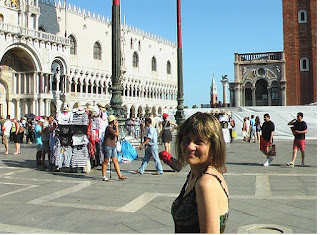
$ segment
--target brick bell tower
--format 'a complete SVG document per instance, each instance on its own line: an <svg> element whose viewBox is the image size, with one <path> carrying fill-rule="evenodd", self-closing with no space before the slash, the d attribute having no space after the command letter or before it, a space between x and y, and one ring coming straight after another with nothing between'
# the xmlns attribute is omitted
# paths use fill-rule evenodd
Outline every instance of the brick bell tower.
<svg viewBox="0 0 320 235"><path fill-rule="evenodd" d="M282 0L283 10L283 31L284 49L286 65L286 72L285 72L287 83L286 95L287 97L287 105L300 105L309 104L317 101L317 31L316 27L317 23L317 0Z"/></svg>

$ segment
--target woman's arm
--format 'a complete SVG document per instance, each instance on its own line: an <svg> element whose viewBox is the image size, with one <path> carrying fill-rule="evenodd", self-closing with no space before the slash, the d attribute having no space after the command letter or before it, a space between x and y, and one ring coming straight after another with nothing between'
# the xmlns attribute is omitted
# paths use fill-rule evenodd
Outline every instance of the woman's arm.
<svg viewBox="0 0 320 235"><path fill-rule="evenodd" d="M19 132L19 128L20 126L18 122L15 122L16 130L16 132L14 133L18 134Z"/></svg>
<svg viewBox="0 0 320 235"><path fill-rule="evenodd" d="M217 180L213 179L209 176L203 175L198 181L196 185L196 200L198 211L198 217L199 221L200 233L220 233L220 211L218 199L218 193L221 187Z"/></svg>
<svg viewBox="0 0 320 235"><path fill-rule="evenodd" d="M118 137L119 135L118 121L116 120L115 119L114 124L116 128L115 132L115 136Z"/></svg>

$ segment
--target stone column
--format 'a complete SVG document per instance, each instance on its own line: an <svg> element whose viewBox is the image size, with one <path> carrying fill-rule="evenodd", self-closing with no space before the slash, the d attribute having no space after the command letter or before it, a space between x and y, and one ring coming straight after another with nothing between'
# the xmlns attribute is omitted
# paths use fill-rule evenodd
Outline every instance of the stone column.
<svg viewBox="0 0 320 235"><path fill-rule="evenodd" d="M58 74L55 74L56 78L56 91L59 91L60 87L60 74L56 73Z"/></svg>
<svg viewBox="0 0 320 235"><path fill-rule="evenodd" d="M41 99L38 99L39 110L39 114L42 116L46 114L45 111L44 103L44 99L40 98Z"/></svg>
<svg viewBox="0 0 320 235"><path fill-rule="evenodd" d="M38 115L36 107L37 100L36 99L32 99L31 102L32 102L31 107L31 112L36 115Z"/></svg>
<svg viewBox="0 0 320 235"><path fill-rule="evenodd" d="M52 110L50 110L51 106L51 100L50 99L46 99L45 101L46 109L46 114L47 116L51 115L50 111Z"/></svg>
<svg viewBox="0 0 320 235"><path fill-rule="evenodd" d="M27 74L23 74L23 82L24 80L23 84L24 82L23 87L23 93L26 94L27 94Z"/></svg>
<svg viewBox="0 0 320 235"><path fill-rule="evenodd" d="M250 88L252 89L252 106L256 106L256 95L255 97L256 92L256 88L254 87Z"/></svg>
<svg viewBox="0 0 320 235"><path fill-rule="evenodd" d="M20 86L21 88L21 84L19 83L21 83L20 78L21 74L17 74L17 78L16 81L17 85L16 83L17 89L16 91L18 95L19 94L21 93Z"/></svg>
<svg viewBox="0 0 320 235"><path fill-rule="evenodd" d="M234 91L235 106L236 107L240 107L240 94L238 85L236 85Z"/></svg>
<svg viewBox="0 0 320 235"><path fill-rule="evenodd" d="M280 92L281 100L281 104L282 106L286 106L286 86L284 85L282 86L280 86Z"/></svg>
<svg viewBox="0 0 320 235"><path fill-rule="evenodd" d="M12 99L8 99L8 114L10 114L11 118L14 117L15 117L15 110L16 112L15 107L14 100Z"/></svg>
<svg viewBox="0 0 320 235"><path fill-rule="evenodd" d="M21 110L20 99L16 99L16 108L15 106L16 111L14 112L16 112L16 116L14 116L18 119L22 118L21 117Z"/></svg>
<svg viewBox="0 0 320 235"><path fill-rule="evenodd" d="M266 88L268 89L268 106L271 106L272 102L272 98L271 100L272 97L271 90L272 92L271 87Z"/></svg>
<svg viewBox="0 0 320 235"><path fill-rule="evenodd" d="M44 88L44 74L40 73L39 74L39 93L43 93L44 91L43 86Z"/></svg>
<svg viewBox="0 0 320 235"><path fill-rule="evenodd" d="M227 107L227 86L228 80L227 78L223 76L221 82L223 86L223 103L224 107Z"/></svg>

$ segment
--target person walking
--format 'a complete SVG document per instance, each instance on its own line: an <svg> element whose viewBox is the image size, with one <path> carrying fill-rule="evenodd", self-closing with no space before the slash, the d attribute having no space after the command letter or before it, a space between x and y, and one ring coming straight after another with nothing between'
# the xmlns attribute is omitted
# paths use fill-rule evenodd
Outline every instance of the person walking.
<svg viewBox="0 0 320 235"><path fill-rule="evenodd" d="M119 181L120 180L124 180L128 178L123 176L122 176L117 156L116 141L116 140L119 135L118 122L115 116L113 115L109 115L108 118L108 122L109 124L106 128L104 136L103 144L104 160L102 164L102 180L106 182L107 182L111 181L106 177L106 174L107 166L111 158L118 176Z"/></svg>
<svg viewBox="0 0 320 235"><path fill-rule="evenodd" d="M253 143L257 142L256 141L256 131L255 120L254 115L251 115L251 118L249 122L250 124L250 132L248 142L250 143L252 137L253 135L254 139Z"/></svg>
<svg viewBox="0 0 320 235"><path fill-rule="evenodd" d="M134 171L137 173L142 174L143 174L151 157L155 158L154 159L156 171L157 172L152 175L158 175L163 174L163 170L162 167L158 153L158 149L157 138L158 138L156 129L152 125L152 121L148 116L145 120L145 125L148 127L147 132L146 139L139 147L141 151L145 145L145 154L143 160L139 169Z"/></svg>
<svg viewBox="0 0 320 235"><path fill-rule="evenodd" d="M226 171L225 161L226 157L226 148L221 126L218 120L210 114L198 112L188 118L178 129L176 144L177 148L177 160L183 165L188 164L191 169L183 186L179 195L172 204L171 211L175 227L175 233L223 233L225 229L229 213L229 193L228 188L223 176Z"/></svg>
<svg viewBox="0 0 320 235"><path fill-rule="evenodd" d="M7 115L7 118L3 125L3 143L5 146L5 153L2 154L7 155L8 155L8 149L9 151L8 144L9 140L12 127L12 123L10 119L10 115Z"/></svg>
<svg viewBox="0 0 320 235"><path fill-rule="evenodd" d="M44 120L42 118L38 120L35 126L35 141L37 146L37 150L36 155L37 166L41 167L43 170L47 169L47 168L45 164L44 159L42 159L43 145L42 139L41 136Z"/></svg>
<svg viewBox="0 0 320 235"><path fill-rule="evenodd" d="M260 138L261 128L261 124L259 116L256 116L255 120L256 134L258 143L260 143Z"/></svg>
<svg viewBox="0 0 320 235"><path fill-rule="evenodd" d="M293 127L291 127L292 132L295 138L293 144L293 148L292 159L291 161L286 163L289 166L294 167L295 162L297 154L297 152L300 148L302 161L301 162L301 166L305 166L304 159L305 161L305 135L307 132L307 123L302 120L303 118L303 114L304 113L300 112L298 113L297 114L297 118L292 120L287 124L289 125L293 125Z"/></svg>
<svg viewBox="0 0 320 235"><path fill-rule="evenodd" d="M173 128L171 127L177 127L177 124L169 120L168 119L168 115L169 114L165 113L163 115L163 120L160 127L161 127L161 130L162 136L161 136L163 144L164 144L165 150L166 152L171 153L171 148L172 134L171 132Z"/></svg>
<svg viewBox="0 0 320 235"><path fill-rule="evenodd" d="M263 166L269 166L270 164L274 159L271 155L270 157L270 152L268 152L268 146L273 144L273 137L275 129L275 125L274 124L270 119L270 115L267 113L265 114L264 115L264 122L261 128L262 132L260 143L260 151L261 151L266 155L267 159Z"/></svg>
<svg viewBox="0 0 320 235"><path fill-rule="evenodd" d="M232 117L232 113L230 111L228 114L229 118L228 122L228 126L230 138L230 142L231 144L234 138L232 135L233 129L235 126L235 122Z"/></svg>

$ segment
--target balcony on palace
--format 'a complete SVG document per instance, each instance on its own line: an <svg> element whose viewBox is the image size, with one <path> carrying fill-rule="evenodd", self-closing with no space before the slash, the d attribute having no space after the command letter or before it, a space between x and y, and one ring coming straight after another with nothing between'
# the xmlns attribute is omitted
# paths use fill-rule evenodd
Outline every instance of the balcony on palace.
<svg viewBox="0 0 320 235"><path fill-rule="evenodd" d="M14 35L26 37L40 40L53 43L61 44L65 46L66 46L70 45L70 41L68 38L62 37L52 34L36 30L28 28L16 26L2 22L0 22L0 32L3 31L1 32L9 33Z"/></svg>

